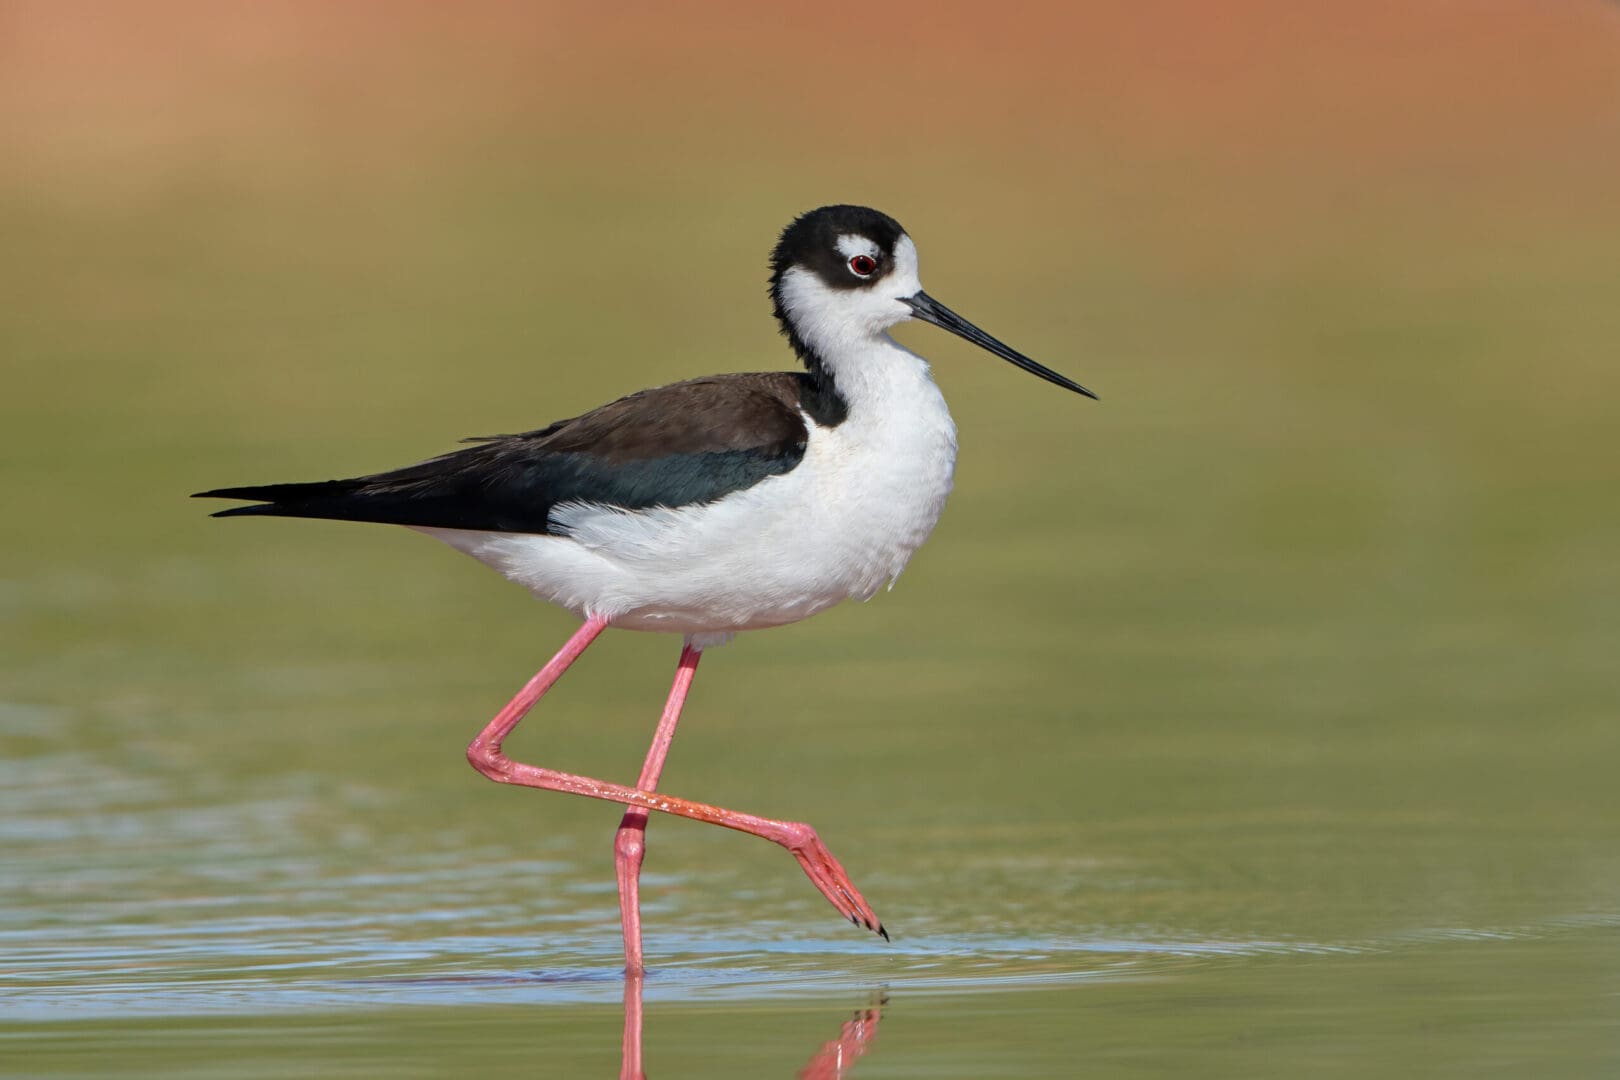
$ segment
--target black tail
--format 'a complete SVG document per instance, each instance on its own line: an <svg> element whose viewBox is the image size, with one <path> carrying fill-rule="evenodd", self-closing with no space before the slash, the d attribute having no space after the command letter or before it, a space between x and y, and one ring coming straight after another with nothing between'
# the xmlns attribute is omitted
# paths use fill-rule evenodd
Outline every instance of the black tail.
<svg viewBox="0 0 1620 1080"><path fill-rule="evenodd" d="M532 449L526 436L476 444L402 469L348 479L221 488L198 493L197 497L254 500L256 504L221 510L213 516L278 516L392 524L412 527L534 533L549 531L548 511L560 500L552 490L560 485L571 498L590 494L584 482L596 476L576 460L584 455L558 454Z"/></svg>
<svg viewBox="0 0 1620 1080"><path fill-rule="evenodd" d="M216 489L193 494L193 498L220 498L258 500L256 505L234 507L212 513L213 517L247 516L260 515L318 518L349 518L353 511L352 497L362 485L358 480L333 480L308 483L289 483Z"/></svg>

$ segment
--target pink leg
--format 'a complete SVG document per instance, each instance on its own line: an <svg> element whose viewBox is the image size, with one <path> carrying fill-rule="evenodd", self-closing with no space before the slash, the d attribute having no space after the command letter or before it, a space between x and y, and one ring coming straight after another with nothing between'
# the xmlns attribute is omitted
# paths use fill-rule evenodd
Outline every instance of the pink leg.
<svg viewBox="0 0 1620 1080"><path fill-rule="evenodd" d="M621 911L627 974L635 976L644 972L639 912L639 876L645 853L645 830L649 815L646 809L632 806L625 811L615 838L615 861ZM688 643L683 648L671 689L638 781L639 790L650 792L656 788L683 706L702 653Z"/></svg>
<svg viewBox="0 0 1620 1080"><path fill-rule="evenodd" d="M699 820L761 837L788 849L821 893L848 919L888 938L881 922L809 824L780 821L513 761L502 750L503 740L595 638L607 627L607 620L593 616L576 632L556 655L541 669L474 739L467 749L468 760L480 773L498 782L565 792ZM677 686L683 674L677 671Z"/></svg>

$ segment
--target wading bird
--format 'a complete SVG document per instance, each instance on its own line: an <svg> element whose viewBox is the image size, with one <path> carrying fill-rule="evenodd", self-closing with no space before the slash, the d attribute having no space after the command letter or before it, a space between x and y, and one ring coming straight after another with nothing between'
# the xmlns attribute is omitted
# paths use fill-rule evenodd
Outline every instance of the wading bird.
<svg viewBox="0 0 1620 1080"><path fill-rule="evenodd" d="M1093 398L1090 391L990 337L922 291L914 242L894 219L873 209L839 204L804 213L785 228L771 256L769 290L779 324L806 371L717 375L648 389L534 431L491 437L419 464L353 479L221 488L199 496L257 500L214 516L271 515L395 524L424 531L582 619L582 627L470 743L467 757L478 771L495 781L610 800L627 806L614 845L627 971L643 971L638 889L649 810L696 819L764 838L789 849L816 887L848 919L888 938L878 917L810 826L746 814L656 792L656 785L702 651L742 632L795 623L849 598L866 599L895 579L934 527L951 486L957 447L955 426L925 361L888 336L891 326L915 318L937 325L1052 383ZM632 788L510 760L501 743L587 647L609 626L685 635L674 681L637 784Z"/></svg>

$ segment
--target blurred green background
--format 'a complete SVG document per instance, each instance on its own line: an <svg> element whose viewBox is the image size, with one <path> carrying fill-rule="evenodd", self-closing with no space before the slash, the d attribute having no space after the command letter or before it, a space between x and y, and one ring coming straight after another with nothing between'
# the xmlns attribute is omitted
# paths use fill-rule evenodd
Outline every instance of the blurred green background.
<svg viewBox="0 0 1620 1080"><path fill-rule="evenodd" d="M185 494L216 485L348 475L421 459L468 435L531 428L641 387L710 372L792 366L764 298L765 253L792 214L834 200L880 206L917 237L929 291L1019 349L1099 390L1100 405L1067 396L924 326L898 335L933 361L962 433L957 487L941 525L892 594L732 644L706 660L662 787L694 798L816 824L896 936L886 948L841 925L782 852L663 818L648 834L646 1070L654 1076L792 1076L854 1011L886 1000L858 1076L1596 1075L1620 1064L1620 794L1614 781L1619 691L1620 8L1575 2L970 5L207 4L0 4L0 424L4 424L0 676L0 1072L18 1075L520 1075L613 1075L622 1033L609 806L489 786L460 760L464 743L568 634L572 623L475 564L403 530L296 521L212 522ZM609 634L510 743L514 756L618 780L634 778L678 649L674 638Z"/></svg>

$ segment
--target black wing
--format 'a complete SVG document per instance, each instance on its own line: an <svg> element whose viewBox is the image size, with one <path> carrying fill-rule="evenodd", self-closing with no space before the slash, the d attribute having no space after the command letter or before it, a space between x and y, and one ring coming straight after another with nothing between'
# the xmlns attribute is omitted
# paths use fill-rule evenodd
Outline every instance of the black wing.
<svg viewBox="0 0 1620 1080"><path fill-rule="evenodd" d="M707 503L793 469L803 457L808 436L800 399L813 390L806 375L784 372L714 376L644 391L536 431L496 437L405 468L351 479L215 489L193 496L260 500L259 504L222 510L213 516L265 515L333 519L500 532L551 533L550 511L560 503L589 502L631 510Z"/></svg>

